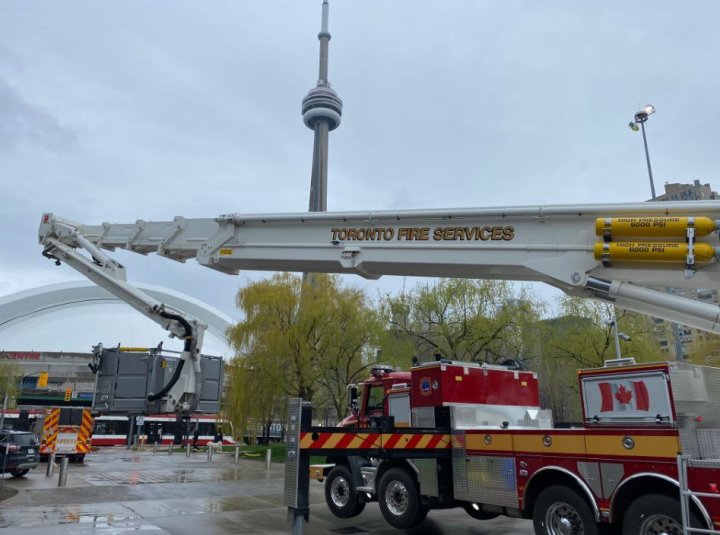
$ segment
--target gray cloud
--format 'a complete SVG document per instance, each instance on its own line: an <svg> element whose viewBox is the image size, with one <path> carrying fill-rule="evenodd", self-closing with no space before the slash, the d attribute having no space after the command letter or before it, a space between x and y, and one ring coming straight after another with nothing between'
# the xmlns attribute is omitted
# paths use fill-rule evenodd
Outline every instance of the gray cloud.
<svg viewBox="0 0 720 535"><path fill-rule="evenodd" d="M0 150L9 151L25 140L39 148L57 151L67 150L77 142L76 132L63 124L49 112L40 106L34 105L26 100L4 80L0 78Z"/></svg>

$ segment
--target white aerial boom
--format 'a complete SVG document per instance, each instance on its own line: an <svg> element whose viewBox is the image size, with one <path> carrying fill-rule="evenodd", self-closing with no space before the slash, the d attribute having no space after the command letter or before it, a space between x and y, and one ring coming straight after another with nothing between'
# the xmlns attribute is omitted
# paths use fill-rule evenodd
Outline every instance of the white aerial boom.
<svg viewBox="0 0 720 535"><path fill-rule="evenodd" d="M74 259L78 248L85 248L95 258L91 265L115 266L99 249L112 250L121 248L142 254L155 253L181 262L194 257L200 264L233 275L242 269L255 270L354 273L370 279L386 275L432 276L533 281L543 281L572 295L603 298L627 309L713 332L720 332L720 308L713 304L667 293L662 288L717 288L720 281L718 222L720 218L720 201L694 201L595 205L565 205L463 209L249 215L229 214L210 219L187 219L177 216L173 221L91 225L78 224L50 214L43 214L38 236L46 255L63 260ZM85 273L98 283L99 274L93 269ZM132 304L133 294L128 292L127 297L119 296Z"/></svg>

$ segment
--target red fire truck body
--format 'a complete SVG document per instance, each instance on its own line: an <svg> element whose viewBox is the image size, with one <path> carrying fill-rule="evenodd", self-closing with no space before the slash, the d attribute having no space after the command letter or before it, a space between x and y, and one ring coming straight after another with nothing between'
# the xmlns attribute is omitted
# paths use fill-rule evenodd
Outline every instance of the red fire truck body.
<svg viewBox="0 0 720 535"><path fill-rule="evenodd" d="M720 369L679 363L639 364L611 361L603 368L578 371L584 422L580 428L554 428L550 412L540 408L536 373L493 366L444 361L415 366L410 373L377 368L369 380L362 384L353 420L344 420L342 429L315 428L300 435L300 447L312 455L327 455L327 464L310 467L313 478L326 480L326 500L331 511L342 518L358 515L368 502L377 500L387 521L396 528L408 528L422 521L430 508L462 507L475 518L485 519L500 515L533 518L537 533L599 533L601 524L610 524L624 535L644 533L683 533L679 494L678 453L688 454L687 481L695 495L690 497L687 523L703 529L720 529ZM382 408L372 402L381 398Z"/></svg>

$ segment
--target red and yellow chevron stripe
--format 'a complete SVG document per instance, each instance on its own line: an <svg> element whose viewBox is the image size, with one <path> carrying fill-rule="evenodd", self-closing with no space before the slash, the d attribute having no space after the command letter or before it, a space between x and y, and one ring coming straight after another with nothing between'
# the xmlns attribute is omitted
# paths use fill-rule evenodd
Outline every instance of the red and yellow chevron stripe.
<svg viewBox="0 0 720 535"><path fill-rule="evenodd" d="M360 450L373 449L398 450L434 450L449 449L451 445L451 435L439 433L367 433L345 432L302 432L300 439L300 448L305 449L317 450L340 449L356 449Z"/></svg>
<svg viewBox="0 0 720 535"><path fill-rule="evenodd" d="M41 441L40 452L42 454L49 454L55 452L57 438L59 418L60 416L60 409L57 408L53 409L48 409L46 412L43 424L43 432Z"/></svg>
<svg viewBox="0 0 720 535"><path fill-rule="evenodd" d="M91 450L91 437L94 424L94 420L91 414L90 410L85 409L83 412L82 421L78 432L76 446L76 453L89 453Z"/></svg>

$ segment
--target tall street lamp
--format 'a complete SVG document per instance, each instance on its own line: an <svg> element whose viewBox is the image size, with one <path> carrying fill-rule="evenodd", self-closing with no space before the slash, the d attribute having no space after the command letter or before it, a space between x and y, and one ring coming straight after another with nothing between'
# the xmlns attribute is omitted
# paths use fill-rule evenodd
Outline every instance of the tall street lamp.
<svg viewBox="0 0 720 535"><path fill-rule="evenodd" d="M656 201L656 197L652 172L644 124L655 111L655 106L648 104L639 111L635 113L634 118L628 125L632 131L637 131L639 128L642 132L644 147L652 197L652 201ZM675 342L677 360L682 360L684 357L684 350L682 343L679 324L673 323L672 328L673 335ZM672 287L665 290L669 293L673 293Z"/></svg>
<svg viewBox="0 0 720 535"><path fill-rule="evenodd" d="M634 115L634 121L629 122L629 127L634 131L641 129L643 138L645 154L649 177L652 199L654 201L656 200L656 196L651 166L648 149L644 124L655 111L655 107L649 103Z"/></svg>

